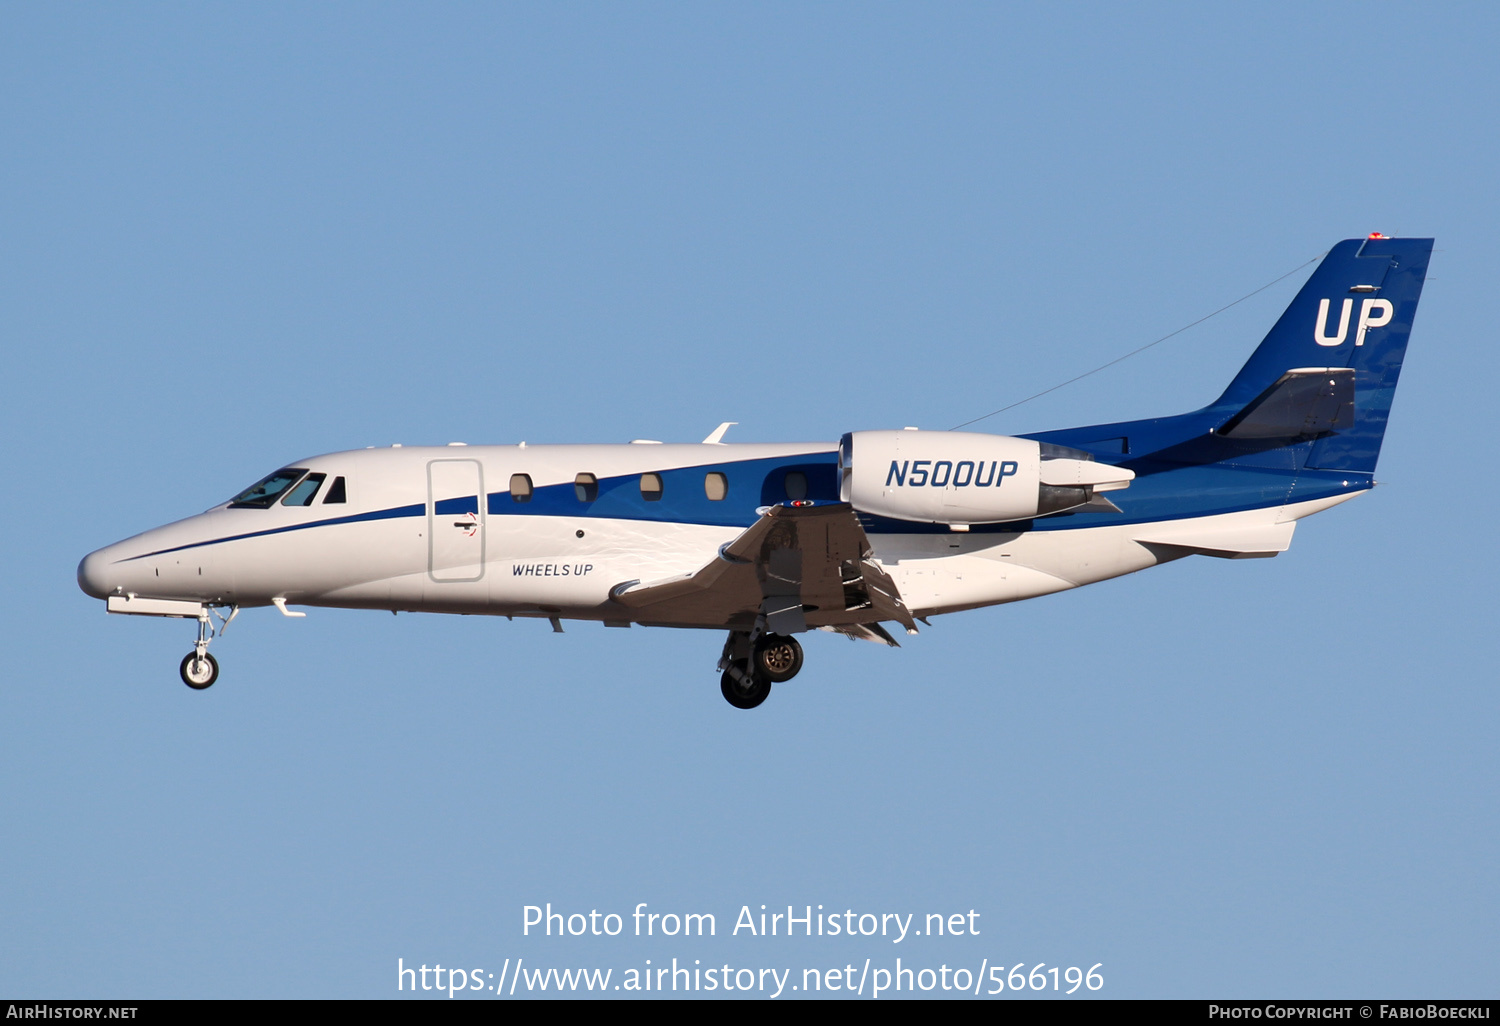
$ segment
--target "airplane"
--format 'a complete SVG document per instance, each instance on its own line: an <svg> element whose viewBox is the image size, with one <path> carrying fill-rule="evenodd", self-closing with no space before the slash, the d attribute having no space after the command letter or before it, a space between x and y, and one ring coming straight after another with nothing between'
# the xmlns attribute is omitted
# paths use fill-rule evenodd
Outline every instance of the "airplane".
<svg viewBox="0 0 1500 1026"><path fill-rule="evenodd" d="M208 645L243 608L275 606L286 617L306 616L290 605L542 618L560 633L563 619L726 631L718 666L722 696L737 709L755 708L804 664L799 636L814 629L897 646L887 624L913 634L933 616L1028 599L1114 578L1194 554L1233 559L1272 557L1288 549L1297 521L1369 490L1434 240L1372 235L1335 244L1218 400L1187 414L1014 436L910 429L852 431L835 443L727 444L727 422L698 444L528 445L374 447L296 460L210 510L93 551L78 565L79 586L111 613L195 619L198 638L179 666L189 688L208 689L220 672Z"/></svg>

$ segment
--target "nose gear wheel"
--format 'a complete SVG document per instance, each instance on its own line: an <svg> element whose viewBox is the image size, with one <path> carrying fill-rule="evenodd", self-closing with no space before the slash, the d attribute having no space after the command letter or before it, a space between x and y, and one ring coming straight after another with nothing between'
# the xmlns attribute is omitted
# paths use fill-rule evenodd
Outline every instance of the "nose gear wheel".
<svg viewBox="0 0 1500 1026"><path fill-rule="evenodd" d="M219 666L214 656L206 652L199 653L196 649L184 657L180 665L180 676L186 685L196 690L202 690L211 686L216 680L219 674Z"/></svg>

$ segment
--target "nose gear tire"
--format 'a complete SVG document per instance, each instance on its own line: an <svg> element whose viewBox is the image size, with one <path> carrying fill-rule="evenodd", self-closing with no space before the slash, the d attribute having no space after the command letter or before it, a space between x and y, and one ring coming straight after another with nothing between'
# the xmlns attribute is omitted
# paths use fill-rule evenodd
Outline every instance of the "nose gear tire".
<svg viewBox="0 0 1500 1026"><path fill-rule="evenodd" d="M180 665L180 677L187 686L196 690L202 690L211 686L216 680L219 674L219 666L215 658L210 654L206 653L200 658L195 651L185 656Z"/></svg>

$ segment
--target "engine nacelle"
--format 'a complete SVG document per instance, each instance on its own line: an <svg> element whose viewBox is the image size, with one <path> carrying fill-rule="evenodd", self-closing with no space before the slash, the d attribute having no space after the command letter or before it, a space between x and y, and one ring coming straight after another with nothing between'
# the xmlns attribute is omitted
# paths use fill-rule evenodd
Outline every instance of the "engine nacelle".
<svg viewBox="0 0 1500 1026"><path fill-rule="evenodd" d="M1135 475L1128 469L1096 463L1090 453L1022 438L974 433L905 430L853 432L843 435L839 450L841 499L860 511L907 521L961 525L1021 520L1074 508L1092 502L1095 492L1126 488Z"/></svg>

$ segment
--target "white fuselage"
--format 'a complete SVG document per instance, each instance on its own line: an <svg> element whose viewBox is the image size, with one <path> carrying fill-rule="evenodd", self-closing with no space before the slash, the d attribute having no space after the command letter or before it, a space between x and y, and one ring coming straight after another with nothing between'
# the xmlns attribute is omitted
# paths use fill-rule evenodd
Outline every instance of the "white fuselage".
<svg viewBox="0 0 1500 1026"><path fill-rule="evenodd" d="M611 600L611 590L626 582L649 582L697 572L749 526L768 505L785 500L789 471L827 493L834 469L834 447L826 443L790 444L463 446L368 449L317 456L291 466L326 478L310 504L237 509L232 502L100 549L79 565L80 584L90 595L180 600L218 606L303 605L628 621L631 613ZM1082 527L1073 530L961 532L934 525L922 532L869 533L872 557L891 576L912 614L925 616L1039 596L1129 573L1195 550L1217 555L1273 555L1289 542L1293 520L1351 496L1154 524ZM528 502L511 491L518 474L530 480ZM328 502L334 480L343 479L343 502ZM722 620L707 618L675 626L724 627ZM592 498L580 475L591 476L597 494Z"/></svg>

